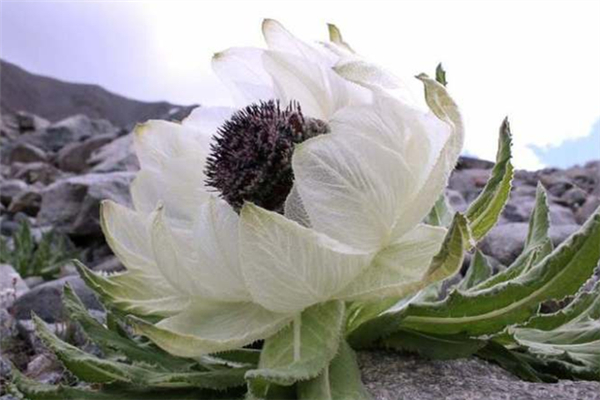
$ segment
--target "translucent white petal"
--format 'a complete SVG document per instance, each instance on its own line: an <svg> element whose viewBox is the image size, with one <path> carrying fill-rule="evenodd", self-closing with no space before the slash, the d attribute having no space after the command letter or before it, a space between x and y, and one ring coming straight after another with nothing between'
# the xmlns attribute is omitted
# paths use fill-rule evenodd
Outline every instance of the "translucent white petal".
<svg viewBox="0 0 600 400"><path fill-rule="evenodd" d="M313 228L339 241L365 251L375 251L388 244L391 239L391 231L405 201L411 197L416 187L416 182L410 168L399 154L384 147L364 136L340 132L333 132L307 141L296 148L293 158L293 168L297 187Z"/></svg>
<svg viewBox="0 0 600 400"><path fill-rule="evenodd" d="M243 280L239 264L238 245L238 216L226 202L210 198L200 209L192 231L170 226L161 209L156 213L152 225L152 246L160 271L171 284L190 296L226 302L247 301L251 299Z"/></svg>
<svg viewBox="0 0 600 400"><path fill-rule="evenodd" d="M162 321L155 325L136 319L132 320L135 331L148 337L157 345L172 354L184 357L196 357L207 354L239 348L272 335L288 324L291 319L289 315L273 313L256 304L250 303L208 303L200 301L193 301L188 308L180 314Z"/></svg>
<svg viewBox="0 0 600 400"><path fill-rule="evenodd" d="M271 51L266 51L263 56L264 68L272 76L276 97L284 103L294 100L299 102L305 115L327 121L335 111L348 105L362 103L370 100L370 92L340 77L328 67L322 64L287 53Z"/></svg>
<svg viewBox="0 0 600 400"><path fill-rule="evenodd" d="M130 188L135 209L150 214L161 202L165 205L168 218L178 220L184 225L190 225L202 204L210 197L205 185L204 164L196 158L171 159L163 164L161 170L142 170L138 172Z"/></svg>
<svg viewBox="0 0 600 400"><path fill-rule="evenodd" d="M435 116L450 127L450 135L443 145L435 162L430 169L428 175L423 184L414 197L413 206L403 212L394 229L394 234L397 238L409 230L426 216L446 186L450 175L455 166L463 146L464 136L464 128L461 115L457 105L447 92L444 86L421 74L419 78L424 82L427 103Z"/></svg>
<svg viewBox="0 0 600 400"><path fill-rule="evenodd" d="M303 59L312 61L314 63L323 63L328 66L331 66L333 60L327 58L324 53L319 51L314 47L297 38L286 29L278 21L271 19L264 19L262 27L263 35L269 49L279 52L287 53Z"/></svg>
<svg viewBox="0 0 600 400"><path fill-rule="evenodd" d="M245 280L254 300L266 308L275 312L290 313L298 312L311 305L328 300L332 295L353 280L369 263L372 256L343 244L315 231L304 227L276 213L265 210L250 204L245 204L241 212L240 231L240 244L242 269Z"/></svg>
<svg viewBox="0 0 600 400"><path fill-rule="evenodd" d="M297 222L301 225L307 227L311 227L310 218L302 202L302 200L298 191L296 185L293 185L291 190L285 202L284 207L284 214L287 218Z"/></svg>
<svg viewBox="0 0 600 400"><path fill-rule="evenodd" d="M166 121L152 120L136 126L134 137L134 146L142 169L161 169L168 159L184 158L197 159L202 166L209 150L207 145L210 138L192 126L185 126L181 124Z"/></svg>
<svg viewBox="0 0 600 400"><path fill-rule="evenodd" d="M424 280L432 259L440 249L446 232L445 228L435 227L427 225L419 225L395 243L382 250L375 258L372 265L361 274L349 285L334 297L345 300L368 300L381 299L387 297L400 297L415 291L429 283Z"/></svg>
<svg viewBox="0 0 600 400"><path fill-rule="evenodd" d="M187 118L182 121L183 126L190 126L195 128L210 138L217 132L218 128L222 126L231 116L236 111L234 108L226 107L217 107L201 106L194 109Z"/></svg>
<svg viewBox="0 0 600 400"><path fill-rule="evenodd" d="M109 200L101 202L100 217L101 226L105 237L108 244L119 259L130 271L144 271L152 276L161 277L158 272L151 247L149 231L150 221L147 214L137 212L114 202Z"/></svg>
<svg viewBox="0 0 600 400"><path fill-rule="evenodd" d="M214 54L212 61L212 69L223 82L231 91L234 97L235 102L238 107L243 107L249 104L264 100L274 99L275 97L271 78L264 69L262 60L263 50L254 48L233 48Z"/></svg>

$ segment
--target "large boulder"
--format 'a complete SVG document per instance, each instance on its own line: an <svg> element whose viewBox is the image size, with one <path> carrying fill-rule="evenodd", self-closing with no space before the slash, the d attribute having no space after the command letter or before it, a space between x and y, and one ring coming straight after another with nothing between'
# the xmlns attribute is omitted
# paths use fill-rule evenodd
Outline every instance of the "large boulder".
<svg viewBox="0 0 600 400"><path fill-rule="evenodd" d="M560 381L556 383L533 383L523 381L498 366L476 358L461 359L446 361L427 360L419 357L392 352L374 351L357 353L364 383L374 400L544 400L600 400L600 382L572 381Z"/></svg>
<svg viewBox="0 0 600 400"><path fill-rule="evenodd" d="M51 125L44 131L42 140L45 146L49 149L56 152L70 143L82 141L96 135L105 134L115 134L119 131L109 121L100 119L91 119L84 115L75 115L62 120Z"/></svg>
<svg viewBox="0 0 600 400"><path fill-rule="evenodd" d="M42 192L42 202L40 211L38 215L38 224L43 226L47 225L52 226L58 230L71 235L97 235L101 233L99 221L99 207L100 201L107 199L113 200L121 204L130 204L129 186L135 174L130 172L116 172L104 174L90 174L63 179L45 188Z"/></svg>
<svg viewBox="0 0 600 400"><path fill-rule="evenodd" d="M485 254L494 258L504 265L509 265L516 259L523 249L528 230L528 223L522 222L516 222L494 226L481 243L481 249ZM550 238L555 246L561 243L569 236L581 227L575 224L551 226L549 233Z"/></svg>
<svg viewBox="0 0 600 400"><path fill-rule="evenodd" d="M114 139L114 135L110 133L92 137L82 142L76 142L68 144L60 150L57 156L57 163L59 168L64 171L79 173L83 172L89 168L87 161L92 153Z"/></svg>
<svg viewBox="0 0 600 400"><path fill-rule="evenodd" d="M96 172L101 173L119 171L135 171L139 170L139 163L133 147L133 134L128 134L117 139L105 145L93 153L87 163L92 167L91 172Z"/></svg>
<svg viewBox="0 0 600 400"><path fill-rule="evenodd" d="M47 282L37 286L26 293L17 299L10 310L16 319L25 320L31 319L32 311L43 320L51 323L65 321L65 313L62 298L63 290L65 285L69 284L87 308L98 310L103 309L92 290L88 288L80 277L76 275L72 275L56 280Z"/></svg>

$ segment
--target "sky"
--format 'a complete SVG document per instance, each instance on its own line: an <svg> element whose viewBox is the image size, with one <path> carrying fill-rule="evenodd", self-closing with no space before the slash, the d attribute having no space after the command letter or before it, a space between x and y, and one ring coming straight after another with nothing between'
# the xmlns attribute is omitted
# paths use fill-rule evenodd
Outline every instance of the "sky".
<svg viewBox="0 0 600 400"><path fill-rule="evenodd" d="M174 103L211 105L232 104L227 91L211 71L210 60L214 53L235 46L264 46L260 30L261 20L266 17L277 19L296 35L308 41L327 39L326 22L336 23L345 39L360 54L392 71L411 87L416 96L421 96L422 88L414 76L421 72L432 74L438 62L442 62L447 72L449 90L460 106L466 122L466 153L489 159L495 157L498 127L505 116L509 116L514 138L514 162L517 167L531 169L547 166L567 166L600 157L600 141L597 127L600 120L600 1L510 1L352 1L348 0L212 1L18 1L0 0L0 56L30 71L74 82L95 83L117 93L141 100L166 100Z"/></svg>

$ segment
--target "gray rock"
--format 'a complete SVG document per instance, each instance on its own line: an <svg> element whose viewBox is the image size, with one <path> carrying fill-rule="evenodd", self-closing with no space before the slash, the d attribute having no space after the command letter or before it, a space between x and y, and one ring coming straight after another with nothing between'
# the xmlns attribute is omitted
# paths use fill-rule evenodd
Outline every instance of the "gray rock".
<svg viewBox="0 0 600 400"><path fill-rule="evenodd" d="M449 188L460 192L468 204L469 203L474 200L486 184L490 174L490 170L476 169L468 169L466 170L458 170L454 171L449 180Z"/></svg>
<svg viewBox="0 0 600 400"><path fill-rule="evenodd" d="M139 170L139 163L133 147L133 134L128 134L117 139L105 145L92 154L87 163L92 167L91 172L101 173L119 171L135 171Z"/></svg>
<svg viewBox="0 0 600 400"><path fill-rule="evenodd" d="M26 320L31 318L31 313L34 312L46 322L58 322L64 320L64 312L62 300L62 293L65 284L69 284L81 299L88 309L102 310L102 307L93 293L85 284L79 276L70 276L53 281L47 282L32 289L16 300L12 307L12 311L16 319Z"/></svg>
<svg viewBox="0 0 600 400"><path fill-rule="evenodd" d="M99 222L99 205L101 200L110 199L125 205L130 204L129 185L135 174L128 172L115 172L104 174L89 174L60 180L49 186L42 191L42 203L38 218L39 225L50 225L63 232L75 235L97 235L101 233Z"/></svg>
<svg viewBox="0 0 600 400"><path fill-rule="evenodd" d="M375 400L581 400L600 400L600 382L585 382L561 381L553 384L524 382L498 366L475 358L441 361L426 360L415 356L379 351L375 352L358 352L358 358L364 384Z"/></svg>
<svg viewBox="0 0 600 400"><path fill-rule="evenodd" d="M84 115L75 115L55 123L48 127L45 131L43 141L46 147L53 151L58 151L65 146L70 143L82 141L96 135L105 134L116 134L118 131L111 123L106 120L91 119Z"/></svg>
<svg viewBox="0 0 600 400"><path fill-rule="evenodd" d="M45 152L41 149L31 144L25 143L19 143L13 147L10 153L9 158L9 163L20 162L24 163L37 162L43 162L47 161L47 156Z"/></svg>
<svg viewBox="0 0 600 400"><path fill-rule="evenodd" d="M21 112L16 113L16 121L19 130L21 134L33 131L44 129L50 125L49 121L43 118L33 114L23 111L19 111Z"/></svg>
<svg viewBox="0 0 600 400"><path fill-rule="evenodd" d="M495 226L481 242L481 249L485 254L494 258L504 265L510 265L518 256L522 252L528 229L528 224L524 222L514 222ZM555 246L563 242L569 236L581 227L578 225L565 225L551 226L549 235Z"/></svg>
<svg viewBox="0 0 600 400"><path fill-rule="evenodd" d="M28 364L26 372L25 373L28 377L44 384L55 384L59 382L63 375L63 368L57 360L56 357L48 353L37 354Z"/></svg>
<svg viewBox="0 0 600 400"><path fill-rule="evenodd" d="M114 134L109 133L95 136L88 139L82 142L71 143L62 148L58 153L57 158L57 163L59 168L64 171L80 173L88 169L89 167L87 163L88 159L92 153L114 139Z"/></svg>
<svg viewBox="0 0 600 400"><path fill-rule="evenodd" d="M11 177L22 180L30 184L38 183L42 185L46 185L50 184L56 180L61 176L61 172L52 165L42 162L36 162L32 163L15 163L11 165Z"/></svg>
<svg viewBox="0 0 600 400"><path fill-rule="evenodd" d="M22 212L28 215L32 216L36 216L40 209L42 197L40 193L36 189L31 188L22 192L13 198L7 210L11 213L15 213Z"/></svg>
<svg viewBox="0 0 600 400"><path fill-rule="evenodd" d="M464 212L467 208L467 204L460 192L450 189L446 189L446 195L448 202L452 207L453 210L460 212Z"/></svg>
<svg viewBox="0 0 600 400"><path fill-rule="evenodd" d="M582 224L600 207L600 197L599 197L593 195L588 197L583 205L576 211L575 216L577 223Z"/></svg>
<svg viewBox="0 0 600 400"><path fill-rule="evenodd" d="M13 198L22 192L28 189L28 184L18 179L11 179L9 180L4 180L0 181L0 202L5 205L8 206L11 202Z"/></svg>
<svg viewBox="0 0 600 400"><path fill-rule="evenodd" d="M94 266L93 269L96 271L110 272L110 273L124 270L125 268L116 256L111 256Z"/></svg>
<svg viewBox="0 0 600 400"><path fill-rule="evenodd" d="M526 197L513 195L507 203L503 211L503 217L510 222L524 222L528 221L535 206L535 197ZM573 213L569 208L553 203L549 203L550 219L552 225L565 225L576 224L577 222Z"/></svg>
<svg viewBox="0 0 600 400"><path fill-rule="evenodd" d="M14 301L29 291L29 289L19 274L11 265L5 264L0 264L0 308L7 308L11 306Z"/></svg>
<svg viewBox="0 0 600 400"><path fill-rule="evenodd" d="M456 169L460 170L467 169L491 169L495 166L494 162L490 161L467 156L460 156L457 164Z"/></svg>
<svg viewBox="0 0 600 400"><path fill-rule="evenodd" d="M565 192L561 197L561 201L562 200L570 207L577 207L582 205L586 200L588 196L588 193L578 187L573 187Z"/></svg>

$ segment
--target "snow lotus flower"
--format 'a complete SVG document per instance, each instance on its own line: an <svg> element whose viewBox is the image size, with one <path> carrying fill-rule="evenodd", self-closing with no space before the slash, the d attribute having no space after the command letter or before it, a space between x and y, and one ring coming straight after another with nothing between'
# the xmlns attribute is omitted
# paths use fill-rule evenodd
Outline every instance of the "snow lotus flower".
<svg viewBox="0 0 600 400"><path fill-rule="evenodd" d="M275 21L266 21L264 28L268 49L233 49L216 55L214 67L235 92L242 110L200 106L183 122L151 121L136 127L134 143L141 167L131 187L133 209L107 200L101 207L101 222L108 244L128 270L106 277L84 271L86 278L111 305L140 318L133 318L135 329L174 355L195 356L238 348L275 334L310 306L332 300L370 300L409 294L428 284L427 268L439 249L446 230L421 223L442 192L462 146L462 122L456 106L443 86L423 75L428 111L394 94L393 76L354 55L337 34L331 43L317 48L298 40ZM263 198L282 194L284 203L267 208L256 204L255 198ZM228 190L237 202L223 200ZM273 171L288 173L276 178Z"/></svg>

